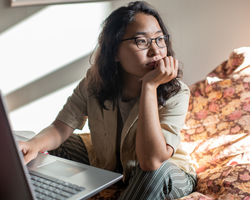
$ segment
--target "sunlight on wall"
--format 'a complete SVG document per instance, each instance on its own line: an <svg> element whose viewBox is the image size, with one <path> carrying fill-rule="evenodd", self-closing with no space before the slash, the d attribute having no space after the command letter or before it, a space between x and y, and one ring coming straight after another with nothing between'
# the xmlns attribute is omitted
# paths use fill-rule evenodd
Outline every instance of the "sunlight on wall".
<svg viewBox="0 0 250 200"><path fill-rule="evenodd" d="M44 97L27 105L20 108L10 113L10 118L13 130L29 130L33 131L37 133L42 129L44 128L53 122L58 113L59 112L66 101L68 96L70 95L77 84L79 82L75 82L60 90ZM81 130L77 130L74 132L89 132L89 129L86 122L86 126Z"/></svg>
<svg viewBox="0 0 250 200"><path fill-rule="evenodd" d="M0 56L1 54L0 64L1 68L4 67L4 73L0 73L0 82L1 88L4 93L8 93L13 90L53 71L89 53L96 45L100 24L105 17L105 10L108 10L109 3L83 3L81 4L67 4L63 5L49 6L14 27L1 35L0 36ZM95 10L98 15L92 13Z"/></svg>
<svg viewBox="0 0 250 200"><path fill-rule="evenodd" d="M100 30L100 25L110 12L110 3L106 2L99 2L97 3L65 4L61 5L55 5L49 6L28 18L0 35L0 53L1 57L0 62L0 88L5 95L23 86L51 73L68 64L84 56L88 56L95 46ZM31 130L37 132L52 122L70 94L72 93L73 88L77 85L78 81L70 85L11 112L10 119L14 130Z"/></svg>
<svg viewBox="0 0 250 200"><path fill-rule="evenodd" d="M11 112L10 115L12 126L14 130L31 130L37 133L38 132L42 129L49 125L53 121L60 110L66 101L67 99L66 95L67 96L71 94L77 83L78 82L76 82L62 89L44 97L38 100L28 104L16 110Z"/></svg>

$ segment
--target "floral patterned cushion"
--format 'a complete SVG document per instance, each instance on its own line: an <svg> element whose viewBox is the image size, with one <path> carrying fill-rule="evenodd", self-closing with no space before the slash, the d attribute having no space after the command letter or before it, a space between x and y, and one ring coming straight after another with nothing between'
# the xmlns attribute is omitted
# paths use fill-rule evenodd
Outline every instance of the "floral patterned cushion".
<svg viewBox="0 0 250 200"><path fill-rule="evenodd" d="M236 165L226 166L224 167L213 169L206 170L206 171L198 174L198 185L196 191L201 193L213 199L217 199L234 200L240 199L245 200L250 200L250 164L238 164Z"/></svg>
<svg viewBox="0 0 250 200"><path fill-rule="evenodd" d="M183 197L177 200L236 200L250 200L250 164L238 164L236 165L226 166L219 168L213 169L209 169L204 172L198 173L198 183L196 191L187 196Z"/></svg>
<svg viewBox="0 0 250 200"><path fill-rule="evenodd" d="M182 131L182 138L184 146L189 152L195 168L196 168L197 174L206 170L229 165L236 163L241 163L250 162L250 82L250 47L246 47L237 49L231 54L229 60L224 62L207 76L205 80L196 83L190 87L191 94L188 113L186 119L185 127Z"/></svg>

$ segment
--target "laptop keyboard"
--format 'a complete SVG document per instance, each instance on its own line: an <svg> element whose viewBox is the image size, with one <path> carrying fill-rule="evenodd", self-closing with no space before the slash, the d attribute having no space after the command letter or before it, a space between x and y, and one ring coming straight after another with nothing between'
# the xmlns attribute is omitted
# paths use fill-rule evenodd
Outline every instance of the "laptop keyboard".
<svg viewBox="0 0 250 200"><path fill-rule="evenodd" d="M62 200L67 199L80 192L84 190L85 188L60 180L41 174L37 172L32 171L28 171L31 177L31 181L33 185L37 199L42 200Z"/></svg>

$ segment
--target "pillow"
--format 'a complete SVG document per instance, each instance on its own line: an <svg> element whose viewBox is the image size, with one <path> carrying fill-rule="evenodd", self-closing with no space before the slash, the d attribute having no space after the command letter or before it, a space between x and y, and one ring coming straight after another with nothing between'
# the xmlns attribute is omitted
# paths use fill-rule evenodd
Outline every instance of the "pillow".
<svg viewBox="0 0 250 200"><path fill-rule="evenodd" d="M250 164L235 164L237 165L226 166L219 168L207 170L199 174L198 175L198 183L196 191L214 199L222 200L235 200L239 199L246 200L250 200Z"/></svg>
<svg viewBox="0 0 250 200"><path fill-rule="evenodd" d="M188 111L185 123L185 126L181 133L183 145L190 155L197 173L203 172L207 169L213 169L218 167L227 166L233 163L243 163L250 162L250 89L250 47L235 49L234 52L230 54L229 60L224 62L214 70L203 80L196 83L190 87L190 92L191 92Z"/></svg>

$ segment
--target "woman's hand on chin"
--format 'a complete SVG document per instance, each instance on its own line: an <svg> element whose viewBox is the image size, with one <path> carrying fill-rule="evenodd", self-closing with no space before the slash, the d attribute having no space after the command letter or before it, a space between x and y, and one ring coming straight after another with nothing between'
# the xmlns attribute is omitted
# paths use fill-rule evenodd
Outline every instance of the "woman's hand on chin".
<svg viewBox="0 0 250 200"><path fill-rule="evenodd" d="M159 60L155 63L155 69L154 69L151 71L144 75L143 80L144 83L149 83L153 85L153 86L157 88L160 85L168 82L177 77L178 73L178 60L173 58L172 56L168 56L170 57L165 57Z"/></svg>

